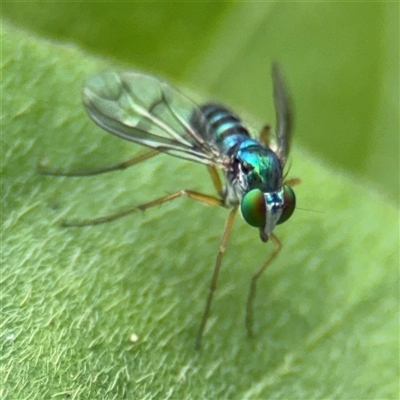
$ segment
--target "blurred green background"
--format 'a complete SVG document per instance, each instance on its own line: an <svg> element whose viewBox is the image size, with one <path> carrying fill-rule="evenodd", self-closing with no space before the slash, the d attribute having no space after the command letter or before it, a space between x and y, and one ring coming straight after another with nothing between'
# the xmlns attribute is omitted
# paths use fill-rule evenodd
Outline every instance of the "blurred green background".
<svg viewBox="0 0 400 400"><path fill-rule="evenodd" d="M138 2L131 3L77 2L33 3L5 2L2 9L4 18L41 36L76 44L95 54L100 54L113 59L116 63L153 72L201 89L211 95L245 109L263 121L271 120L270 83L269 75L271 60L277 60L282 64L290 81L296 106L296 141L341 171L351 171L358 180L371 182L397 203L399 199L399 31L398 3L363 2L345 3L341 2L257 3L213 2L202 3Z"/></svg>
<svg viewBox="0 0 400 400"><path fill-rule="evenodd" d="M399 391L399 3L370 2L2 2L2 140L1 157L2 199L1 343L2 347L0 397L11 400L54 398L92 399L223 398L247 399L300 398L396 399ZM203 167L162 155L127 171L90 178L69 179L39 176L34 167L43 158L53 166L72 168L101 165L126 159L142 150L99 130L87 117L79 100L82 82L88 74L116 66L144 70L161 76L198 94L218 99L260 124L274 121L270 73L271 60L282 63L295 102L296 124L290 176L299 176L303 183L296 188L299 208L290 220L276 230L284 245L279 258L260 281L256 303L256 337L251 342L245 337L244 308L250 275L264 261L270 248L259 242L257 233L238 219L224 261L202 352L195 353L193 346L227 210L217 210L182 200L111 224L86 229L61 229L57 222L63 218L97 216L183 188L212 191ZM137 344L128 342L132 332L140 336Z"/></svg>

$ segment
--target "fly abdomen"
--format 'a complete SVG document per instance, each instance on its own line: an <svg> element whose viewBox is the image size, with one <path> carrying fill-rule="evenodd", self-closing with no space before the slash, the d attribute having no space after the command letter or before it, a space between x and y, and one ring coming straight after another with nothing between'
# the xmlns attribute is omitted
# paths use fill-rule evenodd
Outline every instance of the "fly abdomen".
<svg viewBox="0 0 400 400"><path fill-rule="evenodd" d="M245 127L238 117L230 110L218 104L211 103L207 103L200 106L193 114L190 122L192 127L200 133L202 137L208 141L217 145L220 149L221 153L228 155L237 145L250 137L249 131Z"/></svg>
<svg viewBox="0 0 400 400"><path fill-rule="evenodd" d="M214 134L217 141L220 142L225 138L230 135L234 135L241 134L239 135L250 136L248 131L240 120L233 112L222 106L210 103L212 104L206 104L200 107L206 119L208 124L211 128Z"/></svg>

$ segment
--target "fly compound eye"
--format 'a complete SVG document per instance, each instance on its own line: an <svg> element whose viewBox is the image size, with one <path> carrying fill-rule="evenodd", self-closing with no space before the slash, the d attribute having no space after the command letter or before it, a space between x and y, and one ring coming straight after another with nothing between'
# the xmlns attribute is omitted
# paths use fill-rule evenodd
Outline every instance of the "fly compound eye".
<svg viewBox="0 0 400 400"><path fill-rule="evenodd" d="M253 189L246 193L241 202L241 212L244 219L249 225L256 227L263 227L265 224L266 212L266 208L265 199L262 191L258 189Z"/></svg>
<svg viewBox="0 0 400 400"><path fill-rule="evenodd" d="M288 220L294 212L296 204L296 198L293 190L288 186L286 184L283 188L283 202L284 202L281 216L277 223L278 224L280 224Z"/></svg>

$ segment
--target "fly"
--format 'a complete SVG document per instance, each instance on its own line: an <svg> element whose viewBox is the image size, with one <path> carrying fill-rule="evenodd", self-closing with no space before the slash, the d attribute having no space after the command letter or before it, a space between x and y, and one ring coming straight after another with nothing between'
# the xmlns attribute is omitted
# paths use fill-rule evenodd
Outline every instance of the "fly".
<svg viewBox="0 0 400 400"><path fill-rule="evenodd" d="M275 227L289 219L294 212L296 200L292 186L298 183L298 179L285 180L284 169L290 149L292 126L292 117L289 98L278 66L273 63L272 70L274 100L276 113L276 128L273 136L268 126L264 127L258 139L253 138L239 117L226 107L213 103L197 105L176 89L152 76L133 71L113 72L104 72L89 78L83 86L83 103L90 118L103 129L119 137L150 148L148 152L118 164L88 171L64 171L42 167L41 173L51 175L78 176L93 175L126 168L162 153L206 165L217 193L213 196L192 190L181 190L117 213L94 219L63 222L63 226L82 226L95 225L112 221L139 210L144 210L173 200L182 196L209 205L230 208L215 264L209 291L195 343L195 349L200 348L213 297L222 260L235 217L239 209L244 219L250 225L257 228L262 242L272 241L274 250L265 262L253 275L251 279L246 308L246 326L249 336L253 336L253 309L257 280L281 250L281 243L273 232Z"/></svg>

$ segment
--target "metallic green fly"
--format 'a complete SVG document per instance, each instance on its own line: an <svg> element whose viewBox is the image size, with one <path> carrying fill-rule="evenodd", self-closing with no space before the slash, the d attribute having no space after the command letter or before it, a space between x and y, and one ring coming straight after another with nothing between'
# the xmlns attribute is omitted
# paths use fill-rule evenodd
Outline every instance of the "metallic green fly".
<svg viewBox="0 0 400 400"><path fill-rule="evenodd" d="M147 209L181 197L186 197L208 205L230 208L215 264L209 291L195 343L196 349L200 348L204 329L208 318L222 259L238 208L248 225L258 228L262 242L273 241L274 251L251 278L246 309L246 325L249 336L253 335L253 306L258 279L281 249L281 243L273 233L275 226L289 219L295 208L296 198L291 186L297 183L297 179L285 180L284 169L289 154L292 128L292 117L289 98L278 66L274 63L272 70L276 116L275 134L271 135L269 127L264 127L258 139L253 138L238 116L224 106L214 103L196 104L168 84L152 76L133 71L117 72L104 72L89 78L83 87L83 103L91 119L103 129L117 136L152 149L148 152L119 164L86 171L64 171L42 167L42 174L75 176L92 175L127 168L161 153L166 153L176 157L206 165L217 194L213 196L191 190L181 190L121 212L91 220L67 221L63 226L81 226L94 225L112 221L134 212Z"/></svg>

